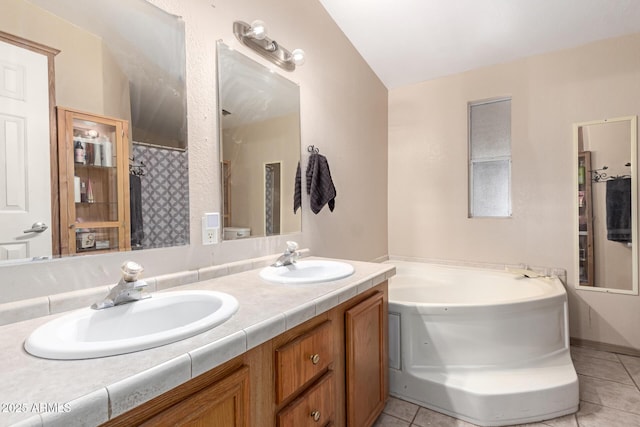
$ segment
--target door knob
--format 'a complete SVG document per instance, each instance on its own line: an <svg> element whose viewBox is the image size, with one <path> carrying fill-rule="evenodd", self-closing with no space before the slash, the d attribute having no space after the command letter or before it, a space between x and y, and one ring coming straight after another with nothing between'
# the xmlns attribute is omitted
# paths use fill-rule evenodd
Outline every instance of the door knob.
<svg viewBox="0 0 640 427"><path fill-rule="evenodd" d="M33 224L31 229L24 230L23 233L41 233L45 231L48 227L45 223L41 222L37 222Z"/></svg>

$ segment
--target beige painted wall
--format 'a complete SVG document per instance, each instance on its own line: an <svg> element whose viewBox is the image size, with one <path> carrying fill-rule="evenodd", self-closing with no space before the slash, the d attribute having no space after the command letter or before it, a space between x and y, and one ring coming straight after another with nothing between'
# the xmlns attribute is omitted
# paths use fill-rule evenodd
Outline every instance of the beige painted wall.
<svg viewBox="0 0 640 427"><path fill-rule="evenodd" d="M571 336L640 349L640 297L574 290L577 279L574 275L574 168L572 123L619 116L638 115L640 108L640 33L569 50L529 58L392 90L389 94L389 255L435 259L527 264L567 268L571 321ZM508 219L471 219L467 217L467 102L502 96L512 96L512 195L513 217Z"/></svg>
<svg viewBox="0 0 640 427"><path fill-rule="evenodd" d="M56 88L56 105L72 108L91 113L120 118L130 121L129 90L128 81L100 39L93 35L23 0L5 0L2 5L3 11L0 15L0 30L34 41L61 51L55 58ZM29 16L28 23L15 17Z"/></svg>
<svg viewBox="0 0 640 427"><path fill-rule="evenodd" d="M190 231L190 246L68 258L55 261L0 267L0 302L8 301L115 283L118 279L119 265L125 260L134 260L144 265L146 275L151 276L281 252L287 240L296 240L316 255L359 260L372 260L387 255L387 147L388 91L363 60L317 0L226 0L206 1L184 0L150 0L153 4L185 20L187 63ZM215 53L218 39L265 65L300 85L302 160L306 165L306 145L314 144L328 158L337 191L336 207L333 213L326 209L315 215L310 212L307 197L303 194L302 233L264 238L235 240L205 247L201 243L201 219L204 213L220 211L220 172L218 150ZM232 24L235 19L250 22L256 19L264 20L272 37L288 49L303 48L307 55L306 63L292 73L279 70L237 41L233 36Z"/></svg>
<svg viewBox="0 0 640 427"><path fill-rule="evenodd" d="M299 232L301 228L301 212L293 213L293 198L296 169L300 155L299 114L290 115L234 128L226 129L222 136L225 159L230 161L231 214L232 220L230 227L250 227L252 235L265 236L265 223L264 168L266 163L281 163L281 233Z"/></svg>
<svg viewBox="0 0 640 427"><path fill-rule="evenodd" d="M338 195L334 212L325 209L317 215L310 212L307 198L303 194L302 234L298 239L301 246L311 248L314 254L348 259L371 260L387 254L387 90L349 42L317 0L221 0L214 3L170 0L153 0L154 4L185 19L187 42L187 86L189 94L189 121L191 240L198 247L200 240L199 224L202 213L220 209L217 127L215 58L216 41L221 39L228 45L300 85L302 163L306 164L306 146L314 143L329 160ZM291 73L279 69L237 41L233 35L232 24L235 19L249 22L259 18L266 22L269 35L288 49L301 48L306 51L306 63ZM284 236L278 239L259 239L228 242L212 247L202 247L203 253L211 253L215 264L283 248L282 242L296 236Z"/></svg>

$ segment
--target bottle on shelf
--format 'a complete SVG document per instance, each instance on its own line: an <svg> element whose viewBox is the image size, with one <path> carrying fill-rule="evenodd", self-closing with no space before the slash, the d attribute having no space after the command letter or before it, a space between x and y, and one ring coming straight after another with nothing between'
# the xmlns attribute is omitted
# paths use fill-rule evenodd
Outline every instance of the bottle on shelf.
<svg viewBox="0 0 640 427"><path fill-rule="evenodd" d="M85 150L82 143L78 140L76 138L74 145L74 153L75 163L84 164L85 162Z"/></svg>
<svg viewBox="0 0 640 427"><path fill-rule="evenodd" d="M86 191L87 202L89 203L93 203L95 202L94 195L93 191L92 186L91 180L89 178Z"/></svg>
<svg viewBox="0 0 640 427"><path fill-rule="evenodd" d="M85 163L89 165L94 164L94 144L90 142L86 142L85 145Z"/></svg>
<svg viewBox="0 0 640 427"><path fill-rule="evenodd" d="M86 185L84 181L81 181L80 186L80 201L84 203L85 202L87 202L87 190Z"/></svg>
<svg viewBox="0 0 640 427"><path fill-rule="evenodd" d="M580 159L579 163L578 174L578 184L580 185L584 185L585 183L585 175L586 171L584 161Z"/></svg>
<svg viewBox="0 0 640 427"><path fill-rule="evenodd" d="M96 166L102 166L102 144L100 139L99 137L94 145L94 153L93 164Z"/></svg>
<svg viewBox="0 0 640 427"><path fill-rule="evenodd" d="M76 203L80 203L81 201L81 181L80 177L76 176L74 176L74 202Z"/></svg>
<svg viewBox="0 0 640 427"><path fill-rule="evenodd" d="M101 140L102 146L102 165L108 167L112 167L113 165L112 150L112 142L107 137L103 136L102 138L105 138Z"/></svg>

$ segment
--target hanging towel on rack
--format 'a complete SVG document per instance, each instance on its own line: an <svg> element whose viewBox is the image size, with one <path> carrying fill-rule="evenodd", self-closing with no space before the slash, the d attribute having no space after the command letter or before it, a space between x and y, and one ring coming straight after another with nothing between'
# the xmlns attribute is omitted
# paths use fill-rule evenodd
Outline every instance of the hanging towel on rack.
<svg viewBox="0 0 640 427"><path fill-rule="evenodd" d="M142 241L144 236L143 227L142 204L141 178L137 175L129 175L130 191L130 203L131 245L132 250L141 249L143 248L143 243Z"/></svg>
<svg viewBox="0 0 640 427"><path fill-rule="evenodd" d="M293 209L295 214L299 207L300 209L301 207L301 169L300 162L298 162L295 179L294 196L294 205Z"/></svg>
<svg viewBox="0 0 640 427"><path fill-rule="evenodd" d="M631 231L631 178L617 178L606 181L606 212L607 236L608 240L620 242L632 242Z"/></svg>
<svg viewBox="0 0 640 427"><path fill-rule="evenodd" d="M333 211L335 206L335 200L337 193L331 177L328 162L325 156L316 153L312 153L309 158L306 173L306 181L307 193L310 197L310 206L312 211L316 214L323 208L325 204L328 204L330 211Z"/></svg>

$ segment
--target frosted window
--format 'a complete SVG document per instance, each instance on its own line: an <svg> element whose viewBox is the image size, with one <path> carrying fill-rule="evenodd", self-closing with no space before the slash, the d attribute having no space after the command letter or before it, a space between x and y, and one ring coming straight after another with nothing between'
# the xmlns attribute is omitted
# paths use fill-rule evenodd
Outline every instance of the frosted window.
<svg viewBox="0 0 640 427"><path fill-rule="evenodd" d="M470 217L507 217L511 215L510 179L511 173L511 99L502 99L495 101L469 104L469 137Z"/></svg>
<svg viewBox="0 0 640 427"><path fill-rule="evenodd" d="M493 216L504 217L510 215L509 185L510 167L509 161L505 160L498 160L485 162L475 163L473 167L473 193L474 195L472 208L473 216L484 217Z"/></svg>
<svg viewBox="0 0 640 427"><path fill-rule="evenodd" d="M484 104L470 105L470 123L471 159L479 159L497 157L510 156L511 152L511 100L503 100Z"/></svg>

